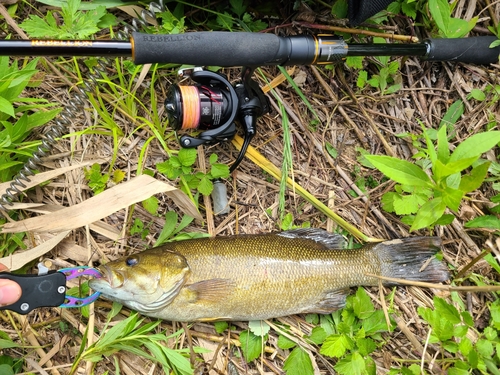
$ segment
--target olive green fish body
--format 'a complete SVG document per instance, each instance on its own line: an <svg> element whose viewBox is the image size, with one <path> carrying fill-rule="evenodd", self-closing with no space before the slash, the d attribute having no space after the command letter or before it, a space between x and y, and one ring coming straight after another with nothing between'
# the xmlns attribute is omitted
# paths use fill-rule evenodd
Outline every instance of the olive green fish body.
<svg viewBox="0 0 500 375"><path fill-rule="evenodd" d="M437 238L424 238L390 241L353 250L344 250L341 236L314 229L301 229L278 234L246 235L190 240L170 243L106 265L103 269L106 278L93 280L90 286L105 295L147 315L167 320L184 321L228 320L258 320L300 313L328 313L342 307L349 287L361 285L378 285L378 278L369 275L379 275L429 281L441 281L447 279L447 272L438 261L431 262L429 271L418 271L427 258L438 250ZM402 255L394 254L396 247L402 248ZM408 251L408 247L417 251Z"/></svg>

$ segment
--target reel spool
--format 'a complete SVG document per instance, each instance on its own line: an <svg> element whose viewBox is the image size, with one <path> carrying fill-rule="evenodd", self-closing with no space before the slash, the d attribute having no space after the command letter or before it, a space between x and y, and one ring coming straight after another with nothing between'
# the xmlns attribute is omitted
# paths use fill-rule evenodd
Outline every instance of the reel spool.
<svg viewBox="0 0 500 375"><path fill-rule="evenodd" d="M182 135L179 142L182 147L193 148L203 144L214 144L232 139L236 133L236 122L242 125L244 132L244 142L236 161L230 166L231 173L242 160L250 142L256 132L256 124L258 117L269 112L270 108L269 100L264 94L256 82L250 79L254 68L243 67L241 81L232 86L225 76L214 72L201 70L197 68L191 73L190 77L196 84L188 86L172 85L169 89L165 102L165 106L170 126L176 130L203 130L197 137Z"/></svg>
<svg viewBox="0 0 500 375"><path fill-rule="evenodd" d="M213 144L223 141L229 141L236 133L236 128L234 122L238 112L238 95L226 78L219 74L209 71L194 71L190 78L198 84L187 86L172 85L168 92L165 106L170 126L176 130L206 130L197 137L183 135L180 139L181 146L191 148L204 144Z"/></svg>

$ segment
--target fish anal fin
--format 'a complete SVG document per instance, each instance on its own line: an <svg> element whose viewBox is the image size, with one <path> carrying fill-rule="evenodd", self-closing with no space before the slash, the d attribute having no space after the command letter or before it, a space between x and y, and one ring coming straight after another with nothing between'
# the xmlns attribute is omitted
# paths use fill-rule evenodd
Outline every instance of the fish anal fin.
<svg viewBox="0 0 500 375"><path fill-rule="evenodd" d="M187 289L189 301L193 303L201 300L210 301L220 301L224 299L229 297L229 295L235 287L234 282L228 279L224 279L212 279L200 281L196 283L189 285L185 287Z"/></svg>
<svg viewBox="0 0 500 375"><path fill-rule="evenodd" d="M349 289L341 289L339 290L331 291L326 293L323 299L313 306L307 309L306 313L328 314L345 307L346 301L346 297L349 293Z"/></svg>

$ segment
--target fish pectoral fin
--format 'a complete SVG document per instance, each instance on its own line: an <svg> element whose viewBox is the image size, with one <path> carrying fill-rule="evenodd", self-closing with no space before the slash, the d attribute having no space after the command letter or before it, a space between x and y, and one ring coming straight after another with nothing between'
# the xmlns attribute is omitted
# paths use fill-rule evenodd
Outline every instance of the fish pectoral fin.
<svg viewBox="0 0 500 375"><path fill-rule="evenodd" d="M307 309L307 313L329 314L336 310L338 310L344 307L346 303L346 297L349 293L349 289L347 288L333 291L326 293L323 299L309 309Z"/></svg>
<svg viewBox="0 0 500 375"><path fill-rule="evenodd" d="M189 285L185 287L189 293L189 300L193 303L201 300L212 301L216 302L228 297L228 296L233 290L235 286L234 282L228 279L208 279L210 280L205 280Z"/></svg>

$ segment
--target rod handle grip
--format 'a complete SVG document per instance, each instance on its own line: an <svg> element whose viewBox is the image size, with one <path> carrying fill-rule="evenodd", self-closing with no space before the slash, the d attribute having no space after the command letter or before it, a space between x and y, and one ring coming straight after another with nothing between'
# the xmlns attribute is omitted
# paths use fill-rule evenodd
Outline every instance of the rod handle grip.
<svg viewBox="0 0 500 375"><path fill-rule="evenodd" d="M498 38L494 36L480 36L474 37L450 39L430 39L426 40L427 50L426 59L430 61L448 61L478 64L487 64L499 62L500 46L489 48L490 44Z"/></svg>
<svg viewBox="0 0 500 375"><path fill-rule="evenodd" d="M135 64L158 63L170 63L200 66L219 66L223 67L242 66L293 65L325 64L340 60L347 55L347 46L342 39L328 35L313 36L309 35L301 35L286 37L280 37L272 34L243 32L194 32L182 34L164 35L157 35L134 32L131 39L133 60Z"/></svg>

